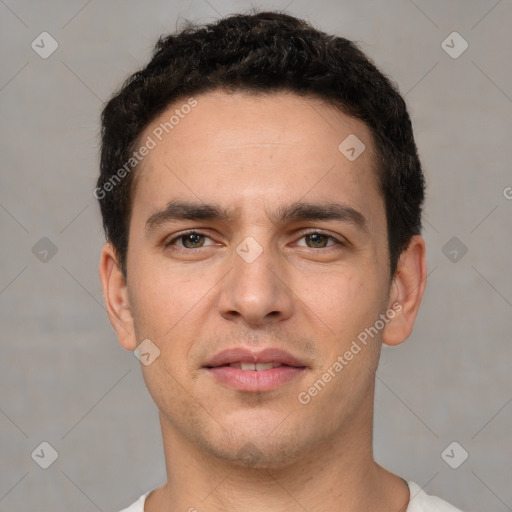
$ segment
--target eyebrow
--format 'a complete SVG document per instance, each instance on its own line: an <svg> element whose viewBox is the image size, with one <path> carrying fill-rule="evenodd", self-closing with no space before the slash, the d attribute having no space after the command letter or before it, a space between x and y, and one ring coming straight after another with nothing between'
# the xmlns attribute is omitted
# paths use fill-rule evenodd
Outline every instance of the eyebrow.
<svg viewBox="0 0 512 512"><path fill-rule="evenodd" d="M368 232L368 221L362 213L349 206L339 203L330 202L314 203L297 202L277 208L275 213L267 213L271 221L275 224L283 224L288 222L307 221L334 220L349 223L364 231ZM165 223L180 220L229 222L235 217L230 211L218 205L175 200L168 203L165 208L154 213L147 219L145 228L148 233Z"/></svg>

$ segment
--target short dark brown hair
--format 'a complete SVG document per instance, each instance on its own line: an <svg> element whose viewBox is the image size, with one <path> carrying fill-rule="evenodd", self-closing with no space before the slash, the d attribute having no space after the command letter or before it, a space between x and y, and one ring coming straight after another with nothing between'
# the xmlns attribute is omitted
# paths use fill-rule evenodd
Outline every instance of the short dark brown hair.
<svg viewBox="0 0 512 512"><path fill-rule="evenodd" d="M189 23L177 33L160 37L154 49L151 62L130 77L104 107L102 118L100 173L95 194L100 204L106 238L114 247L125 277L130 222L136 165L132 169L127 167L138 139L145 128L172 103L191 96L214 90L266 93L284 90L325 100L345 113L364 122L371 130L377 154L378 179L386 210L391 276L395 273L399 256L408 246L412 237L421 232L421 211L424 198L424 179L405 102L395 86L352 41L319 31L305 21L278 11L232 15L205 26Z"/></svg>

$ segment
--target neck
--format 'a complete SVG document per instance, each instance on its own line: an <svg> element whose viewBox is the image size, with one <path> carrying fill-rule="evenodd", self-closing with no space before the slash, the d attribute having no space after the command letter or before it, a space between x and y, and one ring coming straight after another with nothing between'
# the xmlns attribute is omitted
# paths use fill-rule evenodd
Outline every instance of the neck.
<svg viewBox="0 0 512 512"><path fill-rule="evenodd" d="M267 511L272 512L299 511L320 512L349 510L355 512L371 510L375 512L386 511L401 512L406 510L409 499L408 486L399 478L378 465L373 459L372 444L372 433L373 411L371 407L366 413L352 422L350 430L341 432L335 437L331 437L305 451L298 460L283 466L257 467L219 459L207 454L192 440L185 438L161 415L161 422L168 477L167 483L151 493L146 502L145 512L153 512L159 510L201 512Z"/></svg>

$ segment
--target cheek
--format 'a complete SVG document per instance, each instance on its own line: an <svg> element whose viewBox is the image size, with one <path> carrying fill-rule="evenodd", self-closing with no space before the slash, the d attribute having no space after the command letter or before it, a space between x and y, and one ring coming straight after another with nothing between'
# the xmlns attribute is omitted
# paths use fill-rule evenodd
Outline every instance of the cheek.
<svg viewBox="0 0 512 512"><path fill-rule="evenodd" d="M195 287L190 281L182 278L179 274L166 271L162 264L161 258L154 258L142 255L134 255L132 260L131 277L128 284L132 290L134 319L136 326L139 330L144 330L147 337L161 338L167 332L192 308L191 303L197 294L197 281Z"/></svg>
<svg viewBox="0 0 512 512"><path fill-rule="evenodd" d="M219 279L213 272L195 272L191 275L184 275L184 270L165 268L165 262L148 259L137 266L132 285L134 290L132 294L136 297L133 312L135 331L139 342L147 338L154 342L160 351L158 362L166 368L143 368L147 373L148 385L158 386L161 378L164 382L170 378L165 369L181 381L191 366L189 351L195 346L200 345L205 336L204 325L213 318L214 312L212 302Z"/></svg>
<svg viewBox="0 0 512 512"><path fill-rule="evenodd" d="M373 322L379 313L382 300L382 290L373 270L368 268L363 271L352 268L339 268L339 270L303 279L299 296L311 311L317 315L318 321L322 322L329 327L337 339L345 340L349 337L357 334L369 321ZM295 286L299 287L298 281Z"/></svg>

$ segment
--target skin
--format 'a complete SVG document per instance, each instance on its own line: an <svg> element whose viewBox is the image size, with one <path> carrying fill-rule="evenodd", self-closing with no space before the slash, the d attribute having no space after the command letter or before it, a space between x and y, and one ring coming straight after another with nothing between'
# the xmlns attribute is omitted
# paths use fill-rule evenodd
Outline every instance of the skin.
<svg viewBox="0 0 512 512"><path fill-rule="evenodd" d="M147 387L159 409L168 477L167 483L149 495L144 510L253 511L404 511L410 496L406 483L373 461L372 432L375 375L382 343L396 345L408 339L426 286L425 241L417 235L401 256L395 276L390 275L384 201L377 184L373 142L368 127L319 99L278 92L267 96L215 91L197 96L198 105L146 156L138 169L128 241L127 280L120 271L114 248L107 242L101 254L100 274L108 314L122 346L133 351L143 339L149 339L160 349L160 355L150 366L141 365ZM239 392L217 382L202 366L220 350L240 345L256 351L271 346L289 351L308 366L301 376L269 392ZM348 221L318 220L273 223L275 208L297 202L342 203L360 212L366 220L366 229ZM233 217L222 221L168 221L147 232L146 220L173 200L214 203L233 211ZM298 401L298 394L309 389L350 347L353 340L396 303L402 307L368 344L305 406ZM367 147L352 163L337 148L349 134L355 134ZM249 236L255 239L263 251L251 264L241 258L235 248ZM141 142L182 103L174 104L141 134ZM182 238L164 246L189 228L206 235L187 241ZM305 236L314 230L335 239Z"/></svg>

